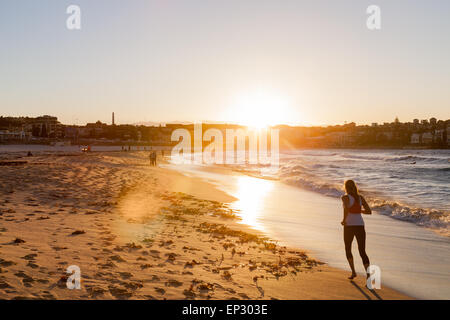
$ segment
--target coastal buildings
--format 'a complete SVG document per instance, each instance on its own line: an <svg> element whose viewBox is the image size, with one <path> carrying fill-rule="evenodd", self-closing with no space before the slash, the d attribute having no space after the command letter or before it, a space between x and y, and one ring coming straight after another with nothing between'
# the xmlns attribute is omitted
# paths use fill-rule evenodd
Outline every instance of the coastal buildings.
<svg viewBox="0 0 450 320"><path fill-rule="evenodd" d="M31 132L19 131L0 130L0 142L13 141L19 141L26 142L31 140Z"/></svg>
<svg viewBox="0 0 450 320"><path fill-rule="evenodd" d="M357 125L353 122L343 125L308 127L281 125L273 127L279 129L280 148L368 148L373 147L380 148L384 147L397 148L411 147L432 148L450 148L450 120L439 120L432 118L428 120L415 119L411 122L401 122L397 119L392 122L378 123L373 123L369 125ZM47 115L34 118L28 117L0 117L0 143L8 143L16 141L22 143L50 143L56 141L69 141L73 143L131 144L169 146L177 143L171 140L172 131L183 128L192 131L194 124L176 123L144 125L116 124L113 112L110 125L100 121L89 123L83 126L61 124L56 117ZM229 129L247 128L236 124L220 124L204 123L203 132L210 128L218 129L224 132Z"/></svg>
<svg viewBox="0 0 450 320"><path fill-rule="evenodd" d="M34 137L50 138L54 138L61 137L62 133L63 127L58 120L57 117L46 115L34 118L31 118L25 125L25 129L27 132L31 132Z"/></svg>
<svg viewBox="0 0 450 320"><path fill-rule="evenodd" d="M46 115L34 118L30 117L0 117L0 141L28 141L39 138L48 139L46 138L53 139L64 137L64 126L58 121L57 117Z"/></svg>

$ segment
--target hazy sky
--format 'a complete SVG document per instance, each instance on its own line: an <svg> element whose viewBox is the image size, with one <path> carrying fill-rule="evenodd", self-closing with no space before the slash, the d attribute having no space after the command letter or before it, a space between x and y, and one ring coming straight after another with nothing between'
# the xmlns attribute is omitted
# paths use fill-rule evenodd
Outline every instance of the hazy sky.
<svg viewBox="0 0 450 320"><path fill-rule="evenodd" d="M84 123L99 120L109 122L113 110L118 123L133 123L141 121L239 121L253 112L245 109L249 105L262 102L260 113L281 122L307 124L334 124L353 121L363 123L392 121L396 115L403 121L410 121L414 118L450 118L450 1L396 0L311 1L217 0L1 0L0 5L0 115L55 115L64 123ZM371 31L366 28L366 9L371 3L381 7L382 30ZM66 8L71 4L80 5L82 30L69 31L66 27Z"/></svg>

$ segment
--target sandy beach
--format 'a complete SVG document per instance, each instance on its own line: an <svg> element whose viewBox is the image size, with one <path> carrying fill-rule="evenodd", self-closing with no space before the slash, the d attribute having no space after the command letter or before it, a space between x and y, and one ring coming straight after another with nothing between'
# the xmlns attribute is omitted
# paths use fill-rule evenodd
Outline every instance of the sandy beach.
<svg viewBox="0 0 450 320"><path fill-rule="evenodd" d="M262 233L243 224L231 205L237 199L202 179L184 175L173 170L148 166L148 154L141 152L96 152L89 154L68 153L22 158L27 162L15 166L9 165L1 167L0 187L0 299L373 299L409 299L409 297L385 286L376 291L365 289L365 279L360 276L353 281L347 280L348 272L330 267L316 259L303 249L280 246L275 239L268 239ZM66 270L72 264L81 269L81 290L66 288L67 275Z"/></svg>

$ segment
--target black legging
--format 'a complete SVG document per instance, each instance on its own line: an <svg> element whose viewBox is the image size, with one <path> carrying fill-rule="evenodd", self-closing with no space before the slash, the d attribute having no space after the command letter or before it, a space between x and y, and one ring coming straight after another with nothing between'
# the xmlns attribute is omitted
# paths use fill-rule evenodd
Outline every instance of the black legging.
<svg viewBox="0 0 450 320"><path fill-rule="evenodd" d="M362 259L364 265L369 265L369 259L365 251L366 234L364 226L344 226L344 239L346 255L347 259L353 258L351 251L353 239L356 235L359 253Z"/></svg>

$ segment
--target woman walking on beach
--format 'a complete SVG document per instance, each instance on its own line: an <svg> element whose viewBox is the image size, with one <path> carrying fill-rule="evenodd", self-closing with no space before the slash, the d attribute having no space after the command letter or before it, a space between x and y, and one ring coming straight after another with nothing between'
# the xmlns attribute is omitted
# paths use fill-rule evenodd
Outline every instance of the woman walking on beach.
<svg viewBox="0 0 450 320"><path fill-rule="evenodd" d="M344 217L341 223L344 227L344 239L346 256L350 266L352 273L349 279L355 278L356 274L353 257L351 251L353 239L355 236L357 241L359 254L361 256L366 273L370 264L369 259L365 251L366 234L364 226L364 221L361 214L371 214L371 210L365 199L358 192L355 182L352 180L346 180L345 185L346 195L342 196Z"/></svg>

